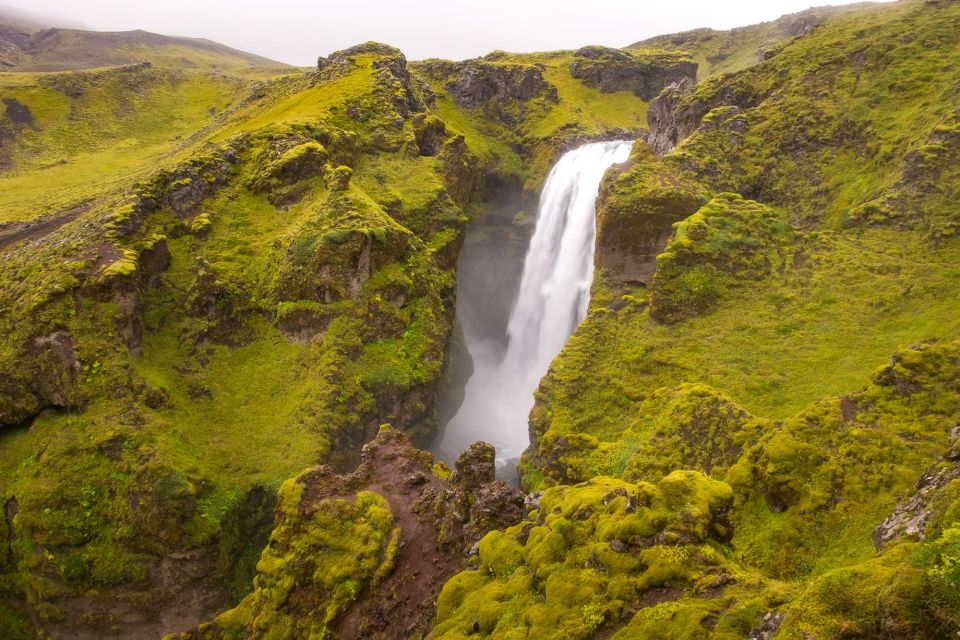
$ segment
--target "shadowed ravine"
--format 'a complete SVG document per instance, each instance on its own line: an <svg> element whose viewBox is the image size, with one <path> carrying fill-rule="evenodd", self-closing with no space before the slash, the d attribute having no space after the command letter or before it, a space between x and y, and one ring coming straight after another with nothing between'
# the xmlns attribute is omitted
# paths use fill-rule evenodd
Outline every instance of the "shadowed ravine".
<svg viewBox="0 0 960 640"><path fill-rule="evenodd" d="M432 448L443 460L450 462L470 443L481 439L496 446L498 476L512 481L519 456L529 444L527 418L534 401L533 393L549 366L585 315L589 300L592 279L595 232L595 204L601 179L608 166L627 160L632 143L627 140L587 144L564 154L548 175L540 198L535 230L527 248L517 296L512 305L505 333L500 339L490 337L492 332L463 316L465 309L483 309L483 300L462 301L458 308L467 349L473 361L474 370L466 385L463 401L455 415L443 426ZM465 292L481 298L496 295L498 291L485 290ZM499 290L516 290L516 282L502 282ZM486 256L471 256L476 260Z"/></svg>

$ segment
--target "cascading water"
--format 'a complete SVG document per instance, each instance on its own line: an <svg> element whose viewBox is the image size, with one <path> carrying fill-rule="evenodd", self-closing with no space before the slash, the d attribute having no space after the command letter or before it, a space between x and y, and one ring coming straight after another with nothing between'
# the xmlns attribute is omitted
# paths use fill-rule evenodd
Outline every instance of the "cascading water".
<svg viewBox="0 0 960 640"><path fill-rule="evenodd" d="M474 372L467 382L463 401L456 413L442 429L433 449L443 460L452 461L469 444L480 439L496 446L498 474L510 477L522 452L529 444L527 419L534 402L533 394L548 368L586 313L593 274L593 258L595 239L595 203L603 174L610 165L627 160L633 142L617 141L587 144L564 154L549 174L541 194L535 230L526 254L518 296L509 317L506 347L466 336L466 345L474 364Z"/></svg>

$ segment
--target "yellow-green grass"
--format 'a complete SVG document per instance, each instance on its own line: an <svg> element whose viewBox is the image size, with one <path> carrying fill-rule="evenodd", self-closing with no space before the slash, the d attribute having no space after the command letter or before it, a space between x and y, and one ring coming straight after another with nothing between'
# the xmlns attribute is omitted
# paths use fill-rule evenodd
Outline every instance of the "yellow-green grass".
<svg viewBox="0 0 960 640"><path fill-rule="evenodd" d="M638 298L630 295L626 307L616 312L596 304L553 365L540 390L549 406L549 438L585 432L612 445L604 453L581 460L590 473L620 474L629 456L629 442L644 436L632 432L632 424L644 428L647 423L639 412L642 402L656 390L686 382L704 383L717 388L755 416L782 420L826 397L853 392L867 384L875 370L887 362L898 347L929 339L954 339L960 336L960 303L943 292L954 290L960 280L960 242L953 241L936 250L920 239L890 231L874 230L864 233L820 234L808 250L809 267L792 268L761 283L748 283L729 292L714 313L672 325L660 325L636 306Z"/></svg>
<svg viewBox="0 0 960 640"><path fill-rule="evenodd" d="M78 202L97 198L130 184L156 168L157 164L176 159L176 142L200 127L247 92L248 82L218 73L144 70L97 73L50 74L46 80L39 78L36 84L25 85L13 74L0 75L0 96L17 100L31 110L35 128L19 127L13 147L12 167L0 172L0 222L29 219L41 215L54 214ZM52 88L51 82L78 82L84 89L79 97L71 98Z"/></svg>

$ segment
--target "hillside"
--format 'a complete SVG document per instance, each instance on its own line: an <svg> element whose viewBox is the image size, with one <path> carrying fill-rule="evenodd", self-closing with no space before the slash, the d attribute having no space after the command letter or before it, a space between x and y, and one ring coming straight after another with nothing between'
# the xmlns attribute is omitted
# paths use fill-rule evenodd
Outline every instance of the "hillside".
<svg viewBox="0 0 960 640"><path fill-rule="evenodd" d="M106 32L53 28L28 33L14 26L0 25L0 70L44 72L73 70L126 65L148 62L156 66L186 69L213 69L236 71L252 68L280 69L287 65L203 39L165 36L144 31Z"/></svg>
<svg viewBox="0 0 960 640"><path fill-rule="evenodd" d="M871 3L858 3L834 7L830 6L812 8L797 13L785 15L773 21L722 31L707 28L672 34L658 36L629 45L627 49L657 48L684 51L690 54L699 65L698 81L714 76L739 71L762 61L789 40L807 34L829 19L865 9Z"/></svg>
<svg viewBox="0 0 960 640"><path fill-rule="evenodd" d="M319 59L314 69L279 68L214 44L142 34L7 31L7 50L36 66L77 55L98 68L0 73L0 503L0 630L10 640L122 638L201 640L352 638L514 639L955 638L960 629L960 322L960 171L960 2L903 0L811 12L721 34L665 36L622 51L603 47L411 63L394 47L370 41ZM473 368L457 313L465 283L490 294L470 310L483 321L513 305L539 192L562 154L588 141L635 139L629 160L606 171L597 203L593 283L587 315L539 385L517 488L497 479L494 447L474 443L449 467L427 452ZM55 37L47 53L29 53L37 38Z"/></svg>
<svg viewBox="0 0 960 640"><path fill-rule="evenodd" d="M960 7L955 3L903 2L867 8L831 20L748 70L664 93L650 108L653 148L639 144L629 167L608 174L598 213L598 273L590 313L543 381L531 420L532 447L524 480L530 487L574 484L601 475L655 483L675 469L697 469L732 487L731 543L740 565L721 569L738 585L716 595L694 589L669 608L678 621L716 611L718 630L746 607L774 608L784 616L780 636L946 637L956 625L956 592L947 578L955 550L957 401L958 303L940 293L957 287L957 104ZM640 613L627 628L649 631L654 611ZM924 521L916 530L904 525L911 516Z"/></svg>

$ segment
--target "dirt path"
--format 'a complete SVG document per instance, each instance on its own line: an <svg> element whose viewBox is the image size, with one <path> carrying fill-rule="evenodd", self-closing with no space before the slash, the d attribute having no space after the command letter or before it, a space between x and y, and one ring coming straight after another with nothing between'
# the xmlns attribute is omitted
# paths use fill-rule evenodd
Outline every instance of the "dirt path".
<svg viewBox="0 0 960 640"><path fill-rule="evenodd" d="M367 445L364 464L352 475L359 483L355 491L373 491L387 499L402 535L394 569L386 579L372 588L368 588L341 616L336 626L335 637L341 640L421 638L426 635L433 621L436 598L446 580L462 568L462 560L456 547L441 544L438 538L437 517L432 508L436 498L449 490L446 484L431 473L422 452L416 451L405 438L381 438Z"/></svg>
<svg viewBox="0 0 960 640"><path fill-rule="evenodd" d="M56 214L42 217L26 222L13 222L0 225L0 249L18 242L40 238L50 233L65 224L73 220L91 208L91 203L85 203Z"/></svg>

